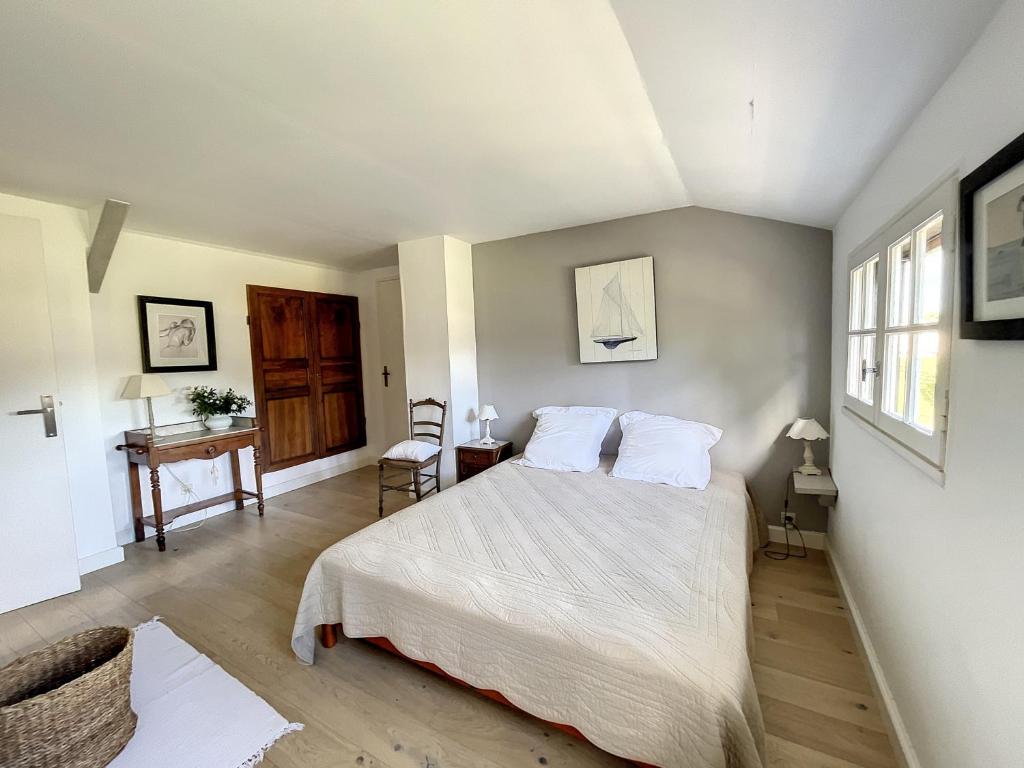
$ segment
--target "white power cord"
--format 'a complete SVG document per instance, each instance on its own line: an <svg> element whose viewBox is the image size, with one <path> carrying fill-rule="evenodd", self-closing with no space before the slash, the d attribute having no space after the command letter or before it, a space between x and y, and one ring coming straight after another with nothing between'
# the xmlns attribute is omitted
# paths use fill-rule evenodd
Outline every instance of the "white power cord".
<svg viewBox="0 0 1024 768"><path fill-rule="evenodd" d="M184 491L186 500L191 496L196 502L200 501L198 494L196 494L191 484L184 482L166 465L162 465L160 469L166 469L168 473L178 484L180 488ZM208 512L209 508L203 509L203 518L196 523L180 527L175 526L175 521L171 521L170 526L165 528L165 532L186 532L198 529L204 525L208 518ZM215 483L219 477L219 471L215 461L211 463L211 475Z"/></svg>

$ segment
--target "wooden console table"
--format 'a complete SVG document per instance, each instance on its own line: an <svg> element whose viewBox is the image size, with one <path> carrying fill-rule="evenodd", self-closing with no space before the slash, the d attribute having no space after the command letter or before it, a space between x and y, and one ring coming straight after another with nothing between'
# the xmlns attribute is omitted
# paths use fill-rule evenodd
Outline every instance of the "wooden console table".
<svg viewBox="0 0 1024 768"><path fill-rule="evenodd" d="M145 539L144 525L155 527L158 548L161 552L166 550L164 526L177 517L233 500L236 510L242 510L244 498L256 498L259 515L264 515L260 449L260 428L255 418L234 417L232 426L219 430L207 430L201 420L157 427L154 437L147 428L124 431L124 444L116 446L117 450L125 451L127 456L135 539L138 543ZM163 511L159 472L160 465L191 459L211 460L225 453L230 453L234 491L205 500ZM239 449L253 447L256 492L246 490L241 487ZM149 468L154 515L143 517L139 469L141 465Z"/></svg>

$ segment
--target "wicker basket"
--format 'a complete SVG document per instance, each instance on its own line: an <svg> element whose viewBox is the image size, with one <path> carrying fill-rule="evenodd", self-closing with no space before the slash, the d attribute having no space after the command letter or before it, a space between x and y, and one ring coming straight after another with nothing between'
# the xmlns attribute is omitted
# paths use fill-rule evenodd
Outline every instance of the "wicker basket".
<svg viewBox="0 0 1024 768"><path fill-rule="evenodd" d="M0 670L0 767L8 768L99 768L106 765L118 754L133 735L137 718L131 707L130 695L133 643L133 631L119 627L105 627L85 631L23 657Z"/></svg>

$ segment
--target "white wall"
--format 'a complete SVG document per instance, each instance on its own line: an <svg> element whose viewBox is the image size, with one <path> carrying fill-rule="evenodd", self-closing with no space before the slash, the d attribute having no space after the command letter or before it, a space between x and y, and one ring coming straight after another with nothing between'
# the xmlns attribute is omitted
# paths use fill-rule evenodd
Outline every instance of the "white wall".
<svg viewBox="0 0 1024 768"><path fill-rule="evenodd" d="M118 399L127 377L142 370L136 303L137 294L213 301L219 370L206 372L160 374L176 394L153 400L156 423L163 424L193 419L183 393L187 387L204 384L254 395L247 316L246 283L359 296L368 435L368 447L264 475L265 493L270 496L376 460L380 450L382 413L376 373L378 362L375 280L395 268L354 274L330 268L245 252L127 231L121 237L99 294L92 297L92 318L104 442L116 532L121 544L133 540L127 473L124 456L114 450L125 429L146 425L145 401L125 401ZM187 496L176 476L202 499L231 490L229 458L225 456L212 461L189 461L160 469L165 510L196 500ZM234 507L228 504L177 519L174 524L179 527ZM242 456L244 486L253 489L251 451ZM147 477L143 478L143 500L147 515L151 509Z"/></svg>
<svg viewBox="0 0 1024 768"><path fill-rule="evenodd" d="M479 424L475 417L478 404L475 316L473 288L472 250L469 244L448 236L437 236L399 243L399 265L402 289L406 384L408 397L415 400L431 397L449 402L441 469L443 485L451 485L455 478L454 445L479 437Z"/></svg>
<svg viewBox="0 0 1024 768"><path fill-rule="evenodd" d="M944 488L892 452L842 409L847 301L847 256L857 245L952 168L965 175L1024 130L1024 0L1009 0L842 216L835 230L833 319L832 466L841 494L828 531L830 544L860 612L897 710L904 737L912 744L911 763L930 768L995 768L1021 765L1024 750L1024 621L1020 593L1024 580L1024 387L1024 342L953 341L950 427Z"/></svg>
<svg viewBox="0 0 1024 768"><path fill-rule="evenodd" d="M121 560L123 555L115 540L109 488L106 478L94 356L86 267L86 254L89 242L88 220L85 211L24 198L0 194L0 212L37 219L41 222L60 403L60 426L64 439L78 552L83 572Z"/></svg>

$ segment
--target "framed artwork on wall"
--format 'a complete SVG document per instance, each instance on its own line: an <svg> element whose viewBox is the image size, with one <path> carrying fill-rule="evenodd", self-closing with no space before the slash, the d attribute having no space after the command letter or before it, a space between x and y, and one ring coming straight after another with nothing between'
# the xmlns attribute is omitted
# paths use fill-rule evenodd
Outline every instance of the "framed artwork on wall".
<svg viewBox="0 0 1024 768"><path fill-rule="evenodd" d="M215 334L212 302L149 296L137 296L144 373L156 373L208 371L217 369Z"/></svg>
<svg viewBox="0 0 1024 768"><path fill-rule="evenodd" d="M580 358L581 363L636 361L658 359L653 258L648 256L575 269L575 280Z"/></svg>
<svg viewBox="0 0 1024 768"><path fill-rule="evenodd" d="M1024 135L1021 135L963 179L960 184L961 318L961 337L968 339L1024 339Z"/></svg>

